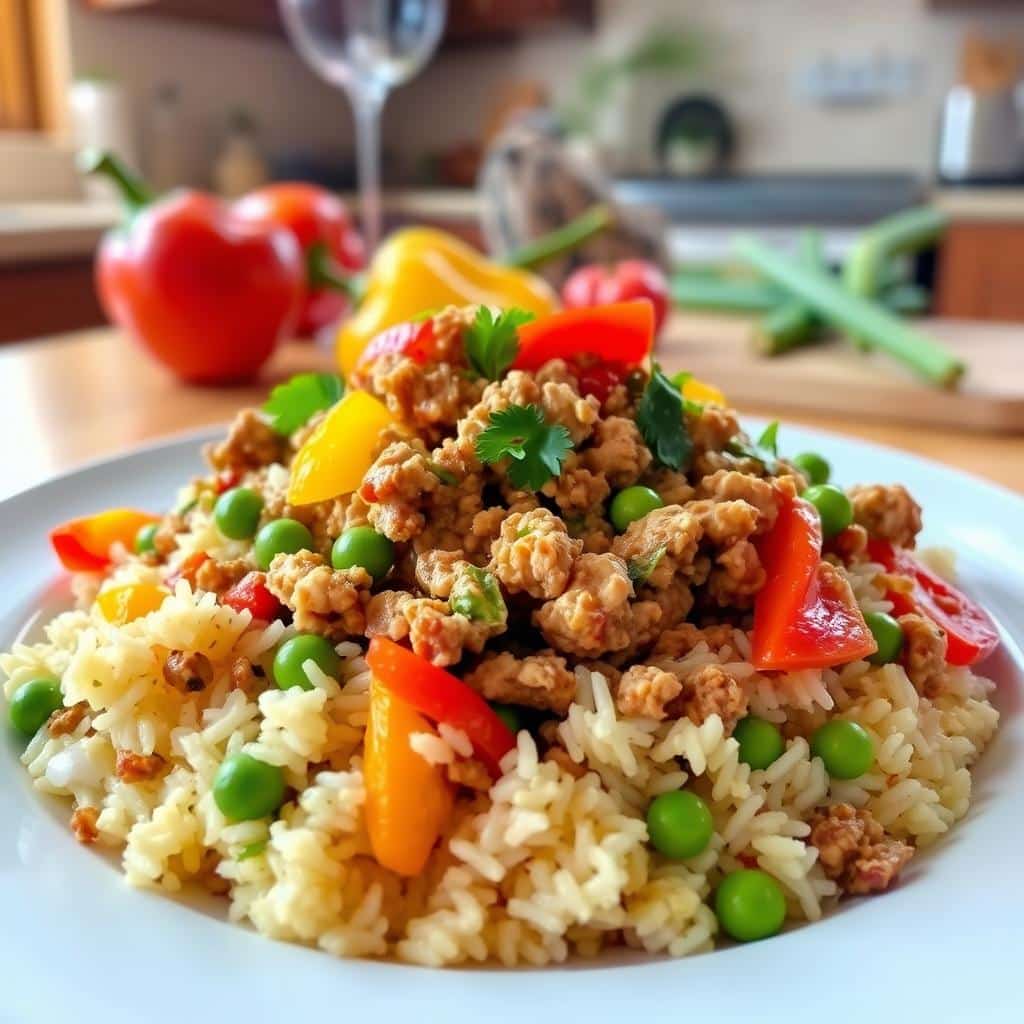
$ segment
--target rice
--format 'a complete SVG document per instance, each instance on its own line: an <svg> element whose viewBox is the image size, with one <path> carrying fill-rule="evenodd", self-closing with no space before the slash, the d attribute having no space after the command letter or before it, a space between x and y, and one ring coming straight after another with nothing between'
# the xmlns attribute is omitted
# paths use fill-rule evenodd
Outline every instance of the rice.
<svg viewBox="0 0 1024 1024"><path fill-rule="evenodd" d="M816 921L839 896L808 840L814 810L837 800L868 808L890 834L924 845L943 835L969 809L972 767L997 727L999 714L988 701L991 684L965 669L950 669L942 697L921 697L898 664L764 676L750 665L750 636L740 628L717 654L704 644L660 666L681 676L704 664L721 664L746 687L752 711L780 724L787 739L784 753L765 770L751 771L716 714L697 725L687 719L660 721L619 716L605 675L577 667L577 696L555 733L577 770L542 755L530 733L522 731L489 792L458 800L454 818L419 878L405 880L379 866L370 853L361 755L369 707L369 672L358 644L338 644L341 666L335 679L307 661L308 687L248 694L232 685L231 664L241 656L267 671L274 648L294 631L280 623L261 626L180 582L159 610L123 626L112 626L94 612L70 611L48 623L38 643L20 643L0 658L5 694L41 672L61 677L68 705L85 700L88 713L69 734L51 738L43 728L27 745L21 759L37 788L97 809L99 842L120 849L128 883L172 892L196 883L227 893L228 916L276 939L305 943L337 956L386 957L432 966L493 961L504 965L556 963L623 944L651 953L681 956L713 949L718 927L710 896L724 874L754 864L780 881L791 921ZM239 750L281 767L294 794L275 821L227 822L212 798L219 763ZM708 801L715 832L706 851L687 861L668 861L647 845L646 808L655 796L687 785ZM862 724L875 743L875 765L854 781L831 780L807 741L814 728L836 715ZM467 734L443 724L412 737L412 749L432 765L451 765L473 753ZM205 654L213 679L201 693L181 693L162 680L163 656L171 649ZM127 784L113 771L116 752L159 753L169 767L160 779ZM885 608L870 566L851 574L858 599L866 608ZM111 582L146 578L146 568L131 562L115 570Z"/></svg>

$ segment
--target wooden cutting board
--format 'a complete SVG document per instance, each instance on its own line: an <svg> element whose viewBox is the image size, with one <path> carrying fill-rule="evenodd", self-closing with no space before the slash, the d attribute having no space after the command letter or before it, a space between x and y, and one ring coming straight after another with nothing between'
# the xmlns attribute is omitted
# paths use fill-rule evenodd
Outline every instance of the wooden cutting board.
<svg viewBox="0 0 1024 1024"><path fill-rule="evenodd" d="M1024 325L993 324L943 319L923 321L920 326L960 356L969 368L955 391L929 387L882 353L863 354L839 338L770 359L756 354L753 344L753 320L742 317L680 313L672 315L658 344L657 358L673 370L682 368L718 386L736 407L769 406L782 409L865 416L870 420L923 423L998 433L1024 433Z"/></svg>

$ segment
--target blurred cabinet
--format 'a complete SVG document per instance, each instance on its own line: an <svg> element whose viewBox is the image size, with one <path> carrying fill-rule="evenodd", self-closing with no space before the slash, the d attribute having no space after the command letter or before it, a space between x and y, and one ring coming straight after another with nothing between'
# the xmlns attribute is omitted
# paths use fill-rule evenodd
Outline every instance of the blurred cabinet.
<svg viewBox="0 0 1024 1024"><path fill-rule="evenodd" d="M954 221L943 242L938 267L936 303L938 315L959 318L1024 322L1024 221Z"/></svg>
<svg viewBox="0 0 1024 1024"><path fill-rule="evenodd" d="M594 21L596 0L449 0L449 16L444 42L456 45L471 45L549 29L558 25L573 24L591 28ZM148 13L254 31L284 33L276 0L78 0L92 10L110 14Z"/></svg>
<svg viewBox="0 0 1024 1024"><path fill-rule="evenodd" d="M0 322L0 343L35 338L90 326L97 326L106 322L95 293L91 254L80 258L34 263L0 264L0 309L4 310Z"/></svg>

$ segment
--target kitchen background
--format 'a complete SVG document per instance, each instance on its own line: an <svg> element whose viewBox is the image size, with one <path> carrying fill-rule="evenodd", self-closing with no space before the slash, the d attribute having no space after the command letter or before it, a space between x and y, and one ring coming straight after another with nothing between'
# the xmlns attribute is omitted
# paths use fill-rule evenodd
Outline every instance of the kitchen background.
<svg viewBox="0 0 1024 1024"><path fill-rule="evenodd" d="M932 309L951 317L1024 321L1024 166L1012 112L1017 72L1014 44L1024 39L1024 3L959 0L532 0L522 3L453 0L443 45L423 72L389 97L382 120L387 222L428 221L478 241L483 199L472 189L481 153L517 107L548 104L569 115L590 144L590 162L615 179L615 198L654 209L670 224L666 248L671 263L721 263L737 228L752 228L786 248L809 223L822 229L827 258L838 261L868 222L928 201L950 216L936 264L926 255L911 275L932 290ZM283 35L274 0L0 0L0 89L8 131L0 133L0 339L24 338L103 322L92 292L90 261L99 234L118 217L109 195L81 183L72 164L77 140L115 143L161 185L189 184L235 192L265 176L314 178L348 193L354 188L352 116L346 98L311 72ZM968 125L941 114L950 89L967 78L979 102ZM658 145L659 128L673 102L697 96ZM949 174L957 181L940 183L939 155L945 134ZM34 94L13 103L19 77ZM652 56L651 40L667 44Z"/></svg>

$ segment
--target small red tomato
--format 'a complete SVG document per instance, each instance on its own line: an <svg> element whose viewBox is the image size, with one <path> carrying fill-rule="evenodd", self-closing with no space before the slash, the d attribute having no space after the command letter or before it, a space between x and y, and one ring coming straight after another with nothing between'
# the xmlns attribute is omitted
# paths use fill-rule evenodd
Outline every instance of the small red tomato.
<svg viewBox="0 0 1024 1024"><path fill-rule="evenodd" d="M265 586L265 574L257 571L251 571L221 596L221 603L237 611L249 610L253 618L269 622L277 616L282 608L281 603Z"/></svg>
<svg viewBox="0 0 1024 1024"><path fill-rule="evenodd" d="M648 298L654 306L656 331L661 329L669 309L669 287L665 275L655 263L643 260L626 260L609 267L601 265L590 265L582 267L569 276L562 288L562 300L566 308L580 308L607 304L640 298Z"/></svg>
<svg viewBox="0 0 1024 1024"><path fill-rule="evenodd" d="M623 382L630 371L623 364L608 362L596 362L585 366L581 366L577 371L579 386L581 393L587 395L593 395L603 405L616 386Z"/></svg>

